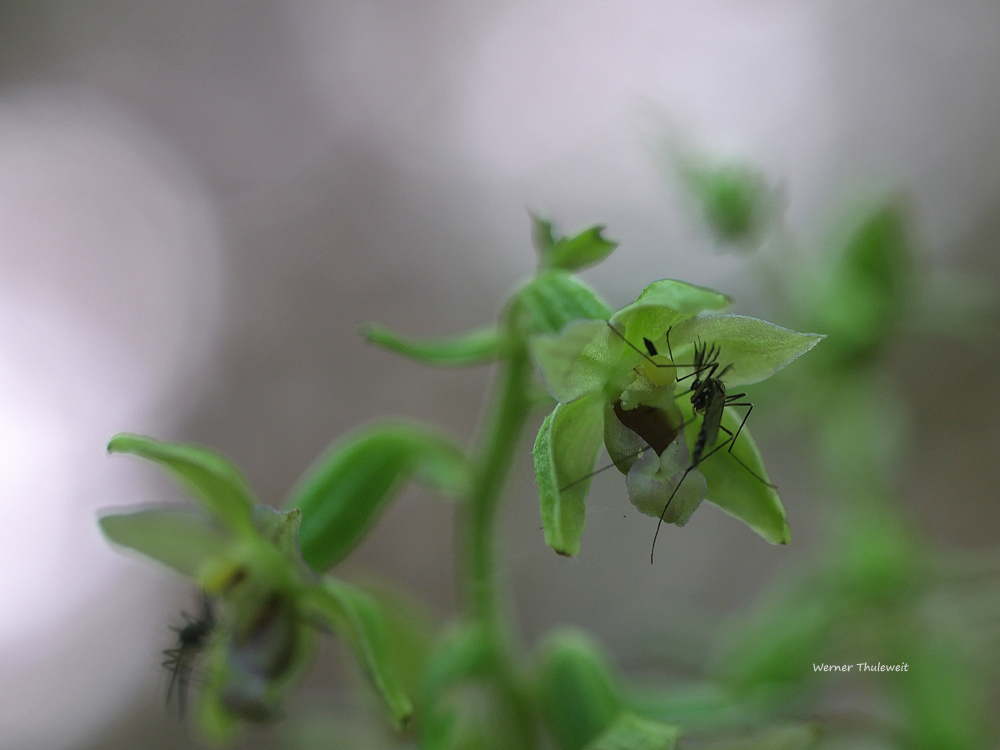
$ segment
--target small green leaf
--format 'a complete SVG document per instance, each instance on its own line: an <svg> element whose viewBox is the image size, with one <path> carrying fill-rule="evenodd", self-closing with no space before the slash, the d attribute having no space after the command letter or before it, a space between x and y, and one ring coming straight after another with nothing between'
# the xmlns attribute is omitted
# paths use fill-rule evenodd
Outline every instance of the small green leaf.
<svg viewBox="0 0 1000 750"><path fill-rule="evenodd" d="M378 606L368 594L341 582L325 577L321 585L309 588L300 595L300 603L307 616L312 616L325 623L339 634L349 646L377 692L383 699L393 720L398 727L405 726L412 714L412 705L400 685L392 666L383 618Z"/></svg>
<svg viewBox="0 0 1000 750"><path fill-rule="evenodd" d="M506 316L514 331L525 338L538 333L557 333L571 321L584 319L607 320L611 313L610 308L592 289L573 275L561 269L552 269L541 272L518 290L511 299Z"/></svg>
<svg viewBox="0 0 1000 750"><path fill-rule="evenodd" d="M586 750L672 750L680 736L678 727L639 717L630 713L623 713L616 723L592 742L586 746Z"/></svg>
<svg viewBox="0 0 1000 750"><path fill-rule="evenodd" d="M532 222L532 239L539 256L544 259L556 242L556 240L552 222L539 216L534 214L530 214Z"/></svg>
<svg viewBox="0 0 1000 750"><path fill-rule="evenodd" d="M299 541L304 558L315 571L326 570L347 556L364 537L405 483L414 475L435 489L452 496L463 496L467 491L470 479L468 461L461 450L435 430L418 424L387 422L364 427L334 443L293 488L285 505L302 510L303 518L299 533Z"/></svg>
<svg viewBox="0 0 1000 750"><path fill-rule="evenodd" d="M619 244L602 236L604 225L595 225L587 228L574 236L556 236L552 222L532 214L532 237L540 258L541 269L553 268L571 271L579 270L603 261Z"/></svg>
<svg viewBox="0 0 1000 750"><path fill-rule="evenodd" d="M255 503L253 495L239 469L225 457L209 449L200 446L164 442L142 436L123 433L115 436L109 443L108 451L112 453L130 453L160 463L169 469L181 483L199 499L211 513L236 533L253 534L252 514Z"/></svg>
<svg viewBox="0 0 1000 750"><path fill-rule="evenodd" d="M444 367L461 367L487 364L501 357L505 348L505 340L503 334L494 326L484 326L456 336L420 339L401 336L381 325L372 323L361 327L359 332L366 340L402 355L429 365Z"/></svg>
<svg viewBox="0 0 1000 750"><path fill-rule="evenodd" d="M604 403L601 394L592 394L576 401L557 405L555 409L544 421L537 436L533 452L542 519L547 544L560 554L570 556L578 554L585 523L585 501L591 481L587 475L591 473L603 439L603 423Z"/></svg>
<svg viewBox="0 0 1000 750"><path fill-rule="evenodd" d="M207 561L226 553L233 543L232 537L218 528L207 516L195 509L176 507L158 507L131 512L104 515L99 520L100 527L107 538L115 544L132 549L163 564L192 579L197 579L200 570Z"/></svg>
<svg viewBox="0 0 1000 750"><path fill-rule="evenodd" d="M573 629L563 629L550 634L542 648L539 686L543 717L560 750L580 750L611 727L621 714L623 705L621 690L617 676L606 651L587 634Z"/></svg>
<svg viewBox="0 0 1000 750"><path fill-rule="evenodd" d="M623 340L610 329L605 320L580 320L569 323L560 333L533 336L529 342L532 356L544 375L548 390L556 399L564 403L601 390L610 376L624 346Z"/></svg>
<svg viewBox="0 0 1000 750"><path fill-rule="evenodd" d="M605 227L601 225L595 225L584 230L575 236L560 239L551 247L543 258L547 267L564 269L571 271L579 270L599 263L608 257L619 244L614 241L606 239L602 234Z"/></svg>
<svg viewBox="0 0 1000 750"><path fill-rule="evenodd" d="M706 448L705 455L698 467L707 481L707 499L731 515L743 521L772 544L787 544L790 540L790 531L783 506L775 489L760 479L770 482L759 452L748 428L744 426L730 453L727 446L709 456L711 448ZM689 448L692 452L702 423L701 418L694 418L689 400L681 397L678 401L686 422L691 423L684 429ZM733 408L725 408L721 424L735 435L744 417ZM720 430L716 447L730 437Z"/></svg>
<svg viewBox="0 0 1000 750"><path fill-rule="evenodd" d="M636 301L616 312L611 319L612 324L632 343L641 342L644 337L654 340L663 336L668 329L704 311L716 311L724 309L731 304L731 299L727 296L710 289L671 279L666 279L654 282L645 288Z"/></svg>
<svg viewBox="0 0 1000 750"><path fill-rule="evenodd" d="M678 353L683 345L700 341L707 345L715 345L719 348L718 362L722 369L729 368L724 375L725 382L731 386L752 384L765 379L784 367L812 348L826 336L819 334L802 334L753 317L726 314L714 316L691 318L677 325L670 334L676 360L684 358Z"/></svg>

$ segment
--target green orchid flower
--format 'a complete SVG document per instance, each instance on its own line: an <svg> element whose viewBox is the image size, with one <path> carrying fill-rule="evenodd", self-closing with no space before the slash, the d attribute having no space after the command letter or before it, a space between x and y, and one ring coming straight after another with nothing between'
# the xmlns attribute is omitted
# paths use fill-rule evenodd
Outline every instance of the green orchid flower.
<svg viewBox="0 0 1000 750"><path fill-rule="evenodd" d="M824 336L798 333L752 317L718 313L732 301L720 292L673 280L662 280L649 285L634 302L605 319L576 320L557 333L532 336L530 347L551 395L560 402L542 424L535 443L534 458L546 542L562 555L578 554L585 521L585 502L602 442L615 466L624 474L631 502L642 513L682 527L705 498L745 522L771 543L788 543L790 535L785 513L741 413L716 399L721 416L707 417L704 403L693 397L706 394L705 382L714 378L729 387L761 382L813 347ZM716 436L705 423L717 418Z"/></svg>
<svg viewBox="0 0 1000 750"><path fill-rule="evenodd" d="M446 483L460 481L463 459L438 437L407 423L372 426L336 446L290 495L290 510L278 511L257 503L240 471L222 455L199 446L168 443L137 435L121 434L111 440L108 451L135 454L163 465L190 491L201 507L162 506L102 515L100 525L108 540L158 561L190 579L213 601L213 627L206 644L204 679L199 695L198 718L202 732L212 740L229 740L243 721L267 721L280 715L280 702L310 666L318 632L337 633L349 645L398 727L406 723L413 710L396 677L381 611L369 594L319 572L357 544L407 472L429 471ZM333 522L341 533L300 544L300 530L310 537ZM326 486L331 475L345 480L336 491ZM344 476L345 452L353 459L351 476Z"/></svg>

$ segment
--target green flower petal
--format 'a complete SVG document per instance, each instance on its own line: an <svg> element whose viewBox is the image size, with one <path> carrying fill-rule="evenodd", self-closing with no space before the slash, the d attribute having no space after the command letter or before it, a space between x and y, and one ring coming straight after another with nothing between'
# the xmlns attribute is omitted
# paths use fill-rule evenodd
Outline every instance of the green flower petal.
<svg viewBox="0 0 1000 750"><path fill-rule="evenodd" d="M225 457L218 453L202 446L172 443L134 434L122 433L113 437L108 446L109 453L130 453L159 463L168 469L181 484L185 486L206 509L236 533L251 536L255 534L252 519L252 510L255 504L253 494L239 469Z"/></svg>
<svg viewBox="0 0 1000 750"><path fill-rule="evenodd" d="M541 272L521 287L512 297L504 316L511 330L517 335L526 337L542 333L557 333L573 320L607 320L611 313L610 309L597 293L571 273L560 269L550 269Z"/></svg>
<svg viewBox="0 0 1000 750"><path fill-rule="evenodd" d="M663 279L647 286L635 302L619 310L612 316L611 321L631 343L641 343L643 338L657 339L673 326L704 311L715 311L724 309L731 304L731 298L713 290L670 279Z"/></svg>
<svg viewBox="0 0 1000 750"><path fill-rule="evenodd" d="M570 556L578 554L585 523L585 499L589 491L591 480L587 475L592 472L602 439L604 401L599 393L572 402L558 405L543 423L537 436L533 452L546 543L560 554Z"/></svg>
<svg viewBox="0 0 1000 750"><path fill-rule="evenodd" d="M686 346L699 340L705 344L717 346L720 350L717 362L724 368L728 368L724 378L729 386L757 383L772 375L815 346L825 335L799 333L756 318L737 315L719 315L691 318L675 326L670 335L675 360L683 360L689 348Z"/></svg>
<svg viewBox="0 0 1000 750"><path fill-rule="evenodd" d="M623 474L627 474L647 444L641 437L622 423L615 413L615 406L607 403L605 407L604 430L604 442L609 455L616 468Z"/></svg>
<svg viewBox="0 0 1000 750"><path fill-rule="evenodd" d="M534 359L545 377L547 388L554 398L564 403L572 401L584 395L602 390L620 356L624 342L608 326L605 320L581 320L570 323L559 334L533 336L530 340L530 348Z"/></svg>
<svg viewBox="0 0 1000 750"><path fill-rule="evenodd" d="M412 705L399 683L390 658L382 612L373 598L363 591L331 578L324 578L320 585L307 589L301 596L300 600L307 614L330 627L344 639L376 690L383 699L391 717L398 727L404 727L412 715Z"/></svg>
<svg viewBox="0 0 1000 750"><path fill-rule="evenodd" d="M224 555L233 544L233 537L221 529L204 513L192 508L176 507L158 507L123 513L116 513L103 516L98 520L103 532L113 543L132 549L165 565L190 578L197 578L200 570L213 559Z"/></svg>

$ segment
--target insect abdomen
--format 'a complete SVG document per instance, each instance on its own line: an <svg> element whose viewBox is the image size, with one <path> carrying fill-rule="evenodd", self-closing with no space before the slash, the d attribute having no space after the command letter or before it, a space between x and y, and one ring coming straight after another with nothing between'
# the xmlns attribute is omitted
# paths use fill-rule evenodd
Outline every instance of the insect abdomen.
<svg viewBox="0 0 1000 750"><path fill-rule="evenodd" d="M717 440L726 400L726 394L725 385L720 380L712 380L706 385L705 404L701 429L696 440L692 457L693 463L697 464L701 459L706 449L714 446Z"/></svg>

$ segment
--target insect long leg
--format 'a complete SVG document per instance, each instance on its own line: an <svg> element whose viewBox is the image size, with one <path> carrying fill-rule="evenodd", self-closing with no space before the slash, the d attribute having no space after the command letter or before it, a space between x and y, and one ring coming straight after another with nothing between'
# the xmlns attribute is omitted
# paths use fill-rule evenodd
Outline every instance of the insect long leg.
<svg viewBox="0 0 1000 750"><path fill-rule="evenodd" d="M762 478L742 461L733 451L736 441L742 430L753 409L753 404L746 402L737 402L729 403L727 400L727 406L747 406L748 410L735 434L731 433L728 429L721 425L720 428L730 435L728 451L733 458L756 479L770 488L776 488L776 485ZM731 398L739 398L746 394L736 394Z"/></svg>
<svg viewBox="0 0 1000 750"><path fill-rule="evenodd" d="M772 488L778 487L762 478L742 461L733 451L734 445L753 409L753 404L746 402L731 402L727 400L727 406L747 406L748 410L735 434L723 425L719 425L720 429L727 433L729 437L687 468L668 499L660 516L654 537L650 555L651 565L653 561L653 555L658 534L666 513L674 497L679 490L688 473L720 450L726 448L728 453L752 476L766 486ZM747 394L735 394L728 398L740 398Z"/></svg>
<svg viewBox="0 0 1000 750"><path fill-rule="evenodd" d="M680 488L687 476L698 464L694 463L689 466L685 471L680 480L672 492L660 515L651 548L650 555L651 566L653 563L653 555L655 550L655 546L660 528L662 524L666 513L674 497Z"/></svg>
<svg viewBox="0 0 1000 750"><path fill-rule="evenodd" d="M699 459L691 464L685 471L677 485L672 492L660 515L651 550L650 559L652 565L656 540L667 511L673 499L679 490L684 480L690 472L717 452L725 447L733 441L732 436L725 441L714 448Z"/></svg>

